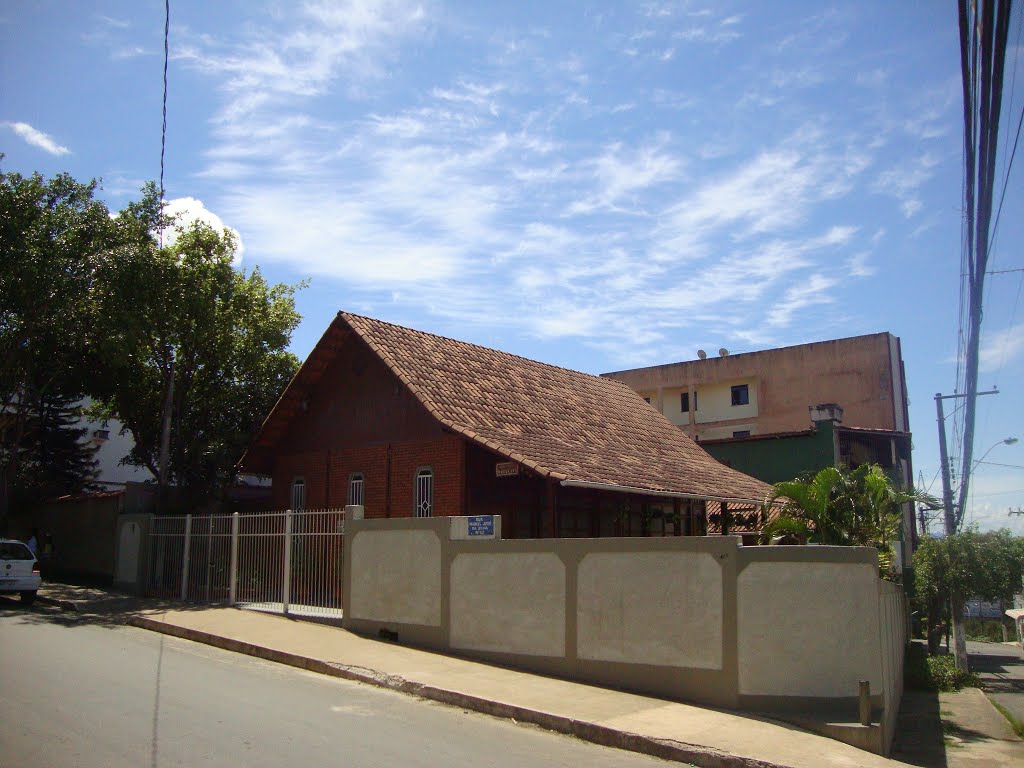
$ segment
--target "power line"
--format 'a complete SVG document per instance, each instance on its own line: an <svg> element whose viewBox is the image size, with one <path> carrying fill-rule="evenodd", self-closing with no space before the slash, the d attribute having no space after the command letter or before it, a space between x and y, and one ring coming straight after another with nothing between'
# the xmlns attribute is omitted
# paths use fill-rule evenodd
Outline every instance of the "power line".
<svg viewBox="0 0 1024 768"><path fill-rule="evenodd" d="M168 65L169 59L169 0L165 0L164 54L163 79L162 118L160 164L160 177L159 186L161 209L163 205L165 194L164 180L165 174L165 157L167 126ZM161 227L160 234L161 248L163 236L163 227Z"/></svg>

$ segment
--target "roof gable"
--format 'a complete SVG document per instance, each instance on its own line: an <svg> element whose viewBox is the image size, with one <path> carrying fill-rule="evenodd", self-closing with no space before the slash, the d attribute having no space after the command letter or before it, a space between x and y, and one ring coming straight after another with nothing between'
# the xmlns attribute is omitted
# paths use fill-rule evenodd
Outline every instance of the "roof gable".
<svg viewBox="0 0 1024 768"><path fill-rule="evenodd" d="M620 382L534 361L507 353L341 311L268 418L243 461L258 447L261 452L269 449L301 398L296 392L307 392L340 346L339 339L353 332L402 382L433 417L449 429L544 476L565 482L613 486L634 492L645 491L730 499L761 500L769 489L767 485L717 462L631 389Z"/></svg>

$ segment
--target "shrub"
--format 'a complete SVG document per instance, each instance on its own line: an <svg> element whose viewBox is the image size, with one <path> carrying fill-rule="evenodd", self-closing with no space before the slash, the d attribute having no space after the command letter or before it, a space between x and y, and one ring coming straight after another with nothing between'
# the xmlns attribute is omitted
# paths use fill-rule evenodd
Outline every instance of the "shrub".
<svg viewBox="0 0 1024 768"><path fill-rule="evenodd" d="M1003 642L1003 636L1001 627L1002 625L999 620L985 619L967 619L965 622L965 632L967 639L972 640L988 642Z"/></svg>
<svg viewBox="0 0 1024 768"><path fill-rule="evenodd" d="M950 655L928 656L926 647L919 643L913 643L907 648L904 670L904 681L906 689L937 691L957 691L965 687L979 687L979 680L977 675L971 672L956 670L954 657Z"/></svg>

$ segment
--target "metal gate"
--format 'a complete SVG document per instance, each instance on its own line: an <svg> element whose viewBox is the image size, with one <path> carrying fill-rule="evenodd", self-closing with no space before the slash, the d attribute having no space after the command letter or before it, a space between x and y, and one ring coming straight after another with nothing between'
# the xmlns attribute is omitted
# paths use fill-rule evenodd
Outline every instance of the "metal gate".
<svg viewBox="0 0 1024 768"><path fill-rule="evenodd" d="M345 511L337 509L272 512L268 513L169 517L154 517L151 535L150 569L147 590L148 594L194 602L220 602L244 608L294 615L342 618L342 561Z"/></svg>

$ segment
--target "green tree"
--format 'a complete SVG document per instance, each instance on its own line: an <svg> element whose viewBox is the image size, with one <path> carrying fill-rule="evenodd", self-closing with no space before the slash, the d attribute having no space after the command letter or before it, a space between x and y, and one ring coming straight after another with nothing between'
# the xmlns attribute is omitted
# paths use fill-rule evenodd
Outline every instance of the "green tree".
<svg viewBox="0 0 1024 768"><path fill-rule="evenodd" d="M958 669L968 670L963 610L967 600L977 596L985 600L1010 600L1015 592L1021 588L1022 571L1024 567L1024 539L1012 536L1008 530L982 533L974 528L941 538L930 538L923 541L914 555L915 585L915 598L928 614L930 652L934 654L938 647L938 628L944 605L949 604L952 617L956 663Z"/></svg>
<svg viewBox="0 0 1024 768"><path fill-rule="evenodd" d="M81 401L78 396L69 397L58 392L41 393L32 390L29 394L30 404L27 412L29 428L25 432L17 475L14 479L13 502L27 506L41 499L93 490L96 470L95 454L98 446L85 440L89 429L80 422Z"/></svg>
<svg viewBox="0 0 1024 768"><path fill-rule="evenodd" d="M95 318L91 290L97 269L118 236L105 204L95 199L96 181L81 185L65 173L48 180L37 174L26 177L16 173L0 173L0 361L0 513L1 528L13 497L24 501L48 485L39 481L39 474L66 477L61 489L72 492L89 473L72 468L88 460L88 447L68 439L67 424L56 426L50 408L65 409L88 390L88 372L93 370L91 341ZM44 444L59 437L65 448L59 451L48 450ZM68 473L52 462L71 461Z"/></svg>
<svg viewBox="0 0 1024 768"><path fill-rule="evenodd" d="M937 507L939 502L926 494L897 488L879 465L865 464L849 470L829 466L810 476L776 483L768 501L780 505L779 514L764 530L764 539L770 541L780 536L791 541L829 545L874 547L878 550L881 573L886 578L892 578L894 561L893 545L900 540L903 505L913 502L921 502Z"/></svg>
<svg viewBox="0 0 1024 768"><path fill-rule="evenodd" d="M161 249L150 238L126 247L104 266L99 306L105 330L101 344L106 378L92 389L107 415L117 415L136 443L125 462L146 468L160 477L160 453L165 397L171 390L171 438L167 481L176 486L185 505L196 506L216 495L230 479L248 441L298 368L298 360L286 349L300 318L294 307L295 286L268 284L257 268L247 274L233 266L236 246L232 235L199 222L177 230L173 244ZM154 209L145 203L128 214L131 221L145 220Z"/></svg>

